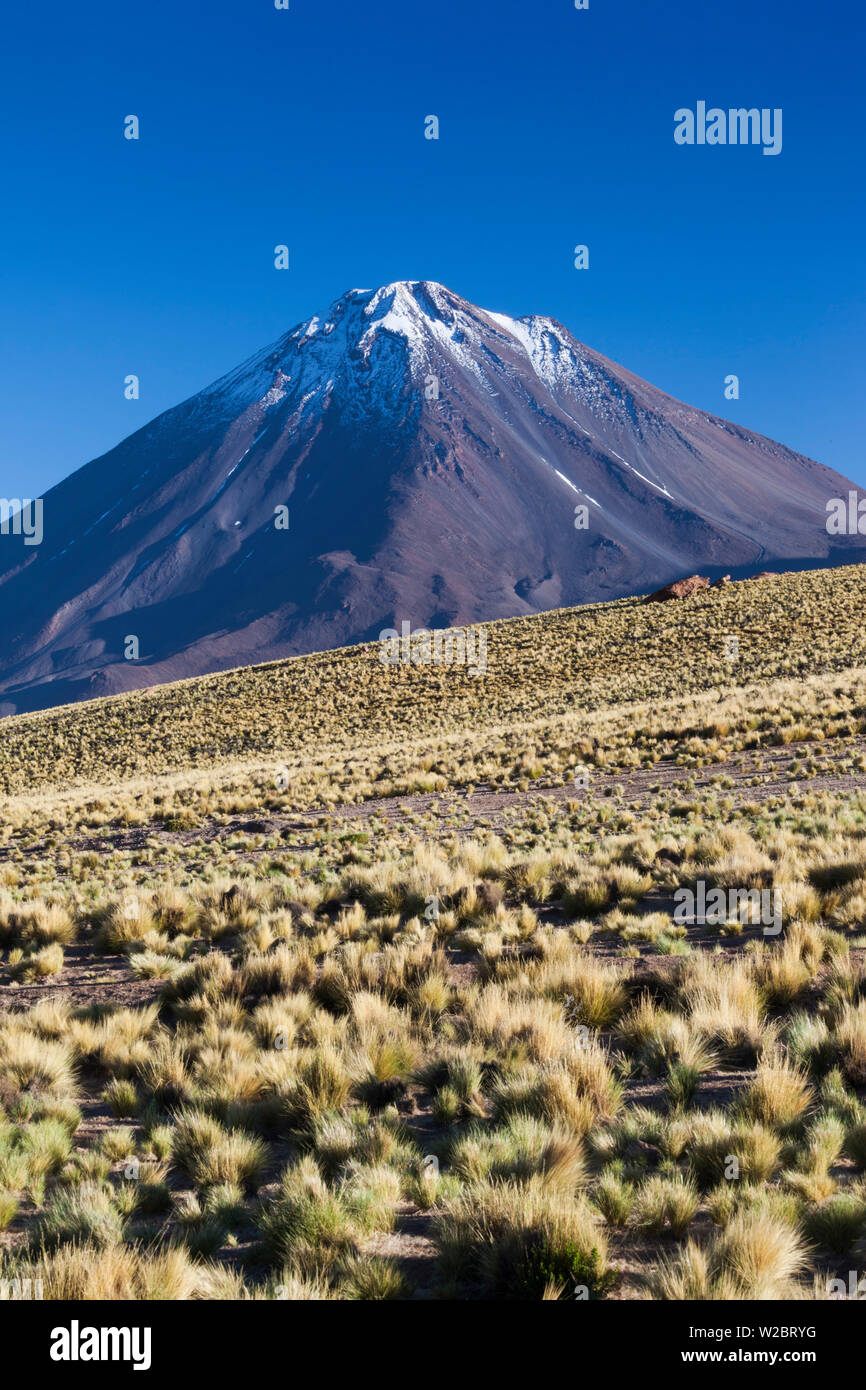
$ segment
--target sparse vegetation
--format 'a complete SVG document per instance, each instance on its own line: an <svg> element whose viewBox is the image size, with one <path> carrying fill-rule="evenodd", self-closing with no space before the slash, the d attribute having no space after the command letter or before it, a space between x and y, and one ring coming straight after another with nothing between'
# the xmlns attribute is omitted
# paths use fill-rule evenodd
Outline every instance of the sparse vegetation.
<svg viewBox="0 0 866 1390"><path fill-rule="evenodd" d="M385 1299L428 1297L736 1299L810 1297L866 1237L866 763L861 568L758 580L673 606L625 602L491 625L484 681L442 668L383 668L370 647L331 653L8 721L0 829L0 1252L3 1277L42 1277L48 1298ZM677 918L673 895L698 884L758 896L716 922ZM738 665L721 660L722 633L749 630ZM762 930L760 893L780 894L780 929Z"/></svg>

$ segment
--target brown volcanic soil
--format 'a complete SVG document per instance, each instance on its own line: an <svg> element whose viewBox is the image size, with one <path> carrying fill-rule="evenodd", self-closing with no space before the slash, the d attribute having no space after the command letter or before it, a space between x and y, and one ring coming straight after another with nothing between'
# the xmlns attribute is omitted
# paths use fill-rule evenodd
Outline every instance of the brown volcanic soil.
<svg viewBox="0 0 866 1390"><path fill-rule="evenodd" d="M108 831L69 840L69 848L77 852L92 851L99 853L141 849L150 842L187 846L226 839L243 832L252 836L283 836L286 849L299 851L306 847L305 833L326 819L333 825L381 818L396 823L410 815L422 814L441 824L443 835L454 829L450 818L459 811L461 832L502 827L541 798L554 804L581 800L589 793L569 785L552 787L541 784L527 791L504 791L475 786L472 790L395 796L339 805L328 810L208 821L192 830L167 830L159 820L123 831ZM680 786L682 801L699 802L702 796L723 795L731 799L735 807L790 795L795 784L787 772L803 751L795 742L785 746L744 751L737 758L687 770L665 762L633 771L593 771L591 793L600 800L617 790L617 801L639 809ZM803 775L811 792L838 795L862 788L862 777L842 772ZM821 741L821 755L826 761L866 753L866 737ZM9 846L0 848L0 863L13 855ZM713 782L720 777L734 784L721 789ZM244 852L252 857L264 852L252 846ZM803 745L811 753L813 745Z"/></svg>

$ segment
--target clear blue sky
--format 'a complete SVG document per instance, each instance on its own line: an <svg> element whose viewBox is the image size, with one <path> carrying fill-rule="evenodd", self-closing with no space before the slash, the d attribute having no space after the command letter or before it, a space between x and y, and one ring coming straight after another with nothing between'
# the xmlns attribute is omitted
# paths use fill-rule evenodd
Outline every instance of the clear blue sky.
<svg viewBox="0 0 866 1390"><path fill-rule="evenodd" d="M410 278L438 279L482 306L512 314L551 313L583 340L683 400L744 423L865 482L862 55L866 24L861 0L592 0L584 13L569 0L293 0L287 13L268 0L146 0L143 4L46 2L7 10L0 63L3 216L0 220L3 331L1 496L34 496L351 288ZM783 108L783 152L768 158L757 148L680 148L673 143L674 110L703 99L714 105ZM725 402L722 383L729 372L740 375L741 399ZM436 113L442 123L439 143L423 139L424 117ZM141 401L122 398L127 372L141 376ZM289 272L272 268L276 243L292 248ZM590 245L590 271L574 270L572 247ZM123 139L123 118L140 116L141 141Z"/></svg>

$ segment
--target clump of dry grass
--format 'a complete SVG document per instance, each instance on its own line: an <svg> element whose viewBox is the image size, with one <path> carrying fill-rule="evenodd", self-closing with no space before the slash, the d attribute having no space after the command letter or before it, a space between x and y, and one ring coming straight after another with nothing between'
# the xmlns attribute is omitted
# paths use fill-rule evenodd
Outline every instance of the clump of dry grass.
<svg viewBox="0 0 866 1390"><path fill-rule="evenodd" d="M60 973L64 964L64 952L62 946L55 942L49 945L27 951L15 950L10 952L8 962L11 977L19 983L32 983Z"/></svg>
<svg viewBox="0 0 866 1390"><path fill-rule="evenodd" d="M783 1142L772 1126L755 1120L740 1120L732 1123L721 1110L711 1110L688 1119L688 1136L684 1148L690 1168L704 1188L724 1179L758 1183L768 1181L779 1168Z"/></svg>
<svg viewBox="0 0 866 1390"><path fill-rule="evenodd" d="M50 1041L31 1032L17 1020L6 1019L0 1027L0 1101L13 1094L25 1091L32 1096L50 1094L58 1096L70 1096L74 1093L76 1080L74 1056L70 1047L64 1043Z"/></svg>
<svg viewBox="0 0 866 1390"><path fill-rule="evenodd" d="M790 1283L803 1268L806 1260L806 1247L795 1229L759 1210L736 1215L718 1238L714 1251L714 1263L720 1273L729 1277L742 1292L742 1296L754 1299L782 1298Z"/></svg>
<svg viewBox="0 0 866 1390"><path fill-rule="evenodd" d="M785 1128L800 1121L814 1103L815 1095L806 1075L797 1067L782 1057L769 1057L759 1064L755 1078L743 1093L740 1104L743 1114L768 1126Z"/></svg>
<svg viewBox="0 0 866 1390"><path fill-rule="evenodd" d="M562 1289L562 1297L601 1297L611 1286L612 1278L607 1267L606 1239L594 1212L581 1197L574 1198L554 1189L536 1177L525 1183L474 1183L448 1206L437 1223L436 1238L446 1263L458 1272L464 1270L482 1279L487 1287L501 1296L541 1299L551 1284Z"/></svg>
<svg viewBox="0 0 866 1390"><path fill-rule="evenodd" d="M796 1278L805 1266L807 1251L797 1229L759 1209L737 1213L706 1248L690 1241L675 1259L663 1259L649 1277L651 1296L665 1300L773 1300L792 1296L796 1291Z"/></svg>
<svg viewBox="0 0 866 1390"><path fill-rule="evenodd" d="M801 942L795 937L789 937L777 946L766 949L756 958L754 970L756 982L765 1001L775 1007L787 1007L800 997L811 980L812 972L802 955Z"/></svg>
<svg viewBox="0 0 866 1390"><path fill-rule="evenodd" d="M657 1236L668 1228L674 1237L681 1238L686 1232L698 1208L700 1200L698 1192L689 1181L678 1175L677 1177L654 1177L647 1180L638 1191L634 1207L634 1220L637 1227L648 1234Z"/></svg>
<svg viewBox="0 0 866 1390"><path fill-rule="evenodd" d="M47 902L39 899L18 903L3 893L0 897L0 945L9 945L34 949L55 944L60 947L71 944L77 938L76 926L68 910L61 903Z"/></svg>
<svg viewBox="0 0 866 1390"><path fill-rule="evenodd" d="M601 961L576 949L566 932L558 932L538 942L544 953L537 965L522 965L512 970L500 970L498 977L504 980L515 977L525 982L534 993L559 1001L569 1021L596 1030L608 1027L620 1016L628 1000L628 996L621 967Z"/></svg>
<svg viewBox="0 0 866 1390"><path fill-rule="evenodd" d="M357 1250L359 1230L341 1193L330 1189L311 1156L307 1156L284 1173L276 1199L263 1214L261 1220L262 1237L265 1249L273 1261L292 1264L305 1260L312 1268L327 1266L335 1257L345 1256Z"/></svg>
<svg viewBox="0 0 866 1390"><path fill-rule="evenodd" d="M574 1046L556 1061L522 1068L512 1076L497 1081L490 1094L496 1118L522 1112L542 1118L551 1124L564 1124L577 1135L585 1135L602 1119L612 1119L622 1106L622 1085L613 1073L606 1052L596 1043L583 1046Z"/></svg>
<svg viewBox="0 0 866 1390"><path fill-rule="evenodd" d="M145 1301L188 1300L204 1294L209 1272L206 1266L195 1263L181 1247L175 1247L159 1252L145 1251L133 1245L111 1245L106 1247L73 1241L53 1251L37 1251L29 1261L1 1266L3 1278L28 1278L41 1281L43 1298L61 1302L137 1300Z"/></svg>
<svg viewBox="0 0 866 1390"><path fill-rule="evenodd" d="M341 1110L350 1096L352 1082L342 1056L332 1045L324 1044L302 1058L294 1077L286 1086L282 1094L282 1102L287 1121L292 1126L302 1130L310 1128L317 1120L328 1112Z"/></svg>
<svg viewBox="0 0 866 1390"><path fill-rule="evenodd" d="M690 959L682 990L682 1001L695 1031L705 1038L711 1047L731 1061L747 1061L756 1057L762 1048L765 1030L765 1007L750 967L745 961L736 959L725 965L709 956L697 956Z"/></svg>
<svg viewBox="0 0 866 1390"><path fill-rule="evenodd" d="M574 1192L587 1178L586 1166L582 1148L575 1136L563 1128L543 1122L534 1117L519 1113L512 1116L504 1126L494 1129L477 1123L453 1142L449 1154L450 1168L465 1181L474 1182L490 1179L526 1180L539 1176L546 1185Z"/></svg>
<svg viewBox="0 0 866 1390"><path fill-rule="evenodd" d="M175 1127L172 1153L174 1162L198 1185L205 1188L223 1184L232 1184L245 1190L255 1190L261 1178L267 1155L266 1147L258 1138L238 1130L228 1130L207 1114L197 1111L186 1111L180 1115Z"/></svg>
<svg viewBox="0 0 866 1390"><path fill-rule="evenodd" d="M841 1064L847 1078L852 1085L859 1087L866 1085L866 999L862 999L856 1004L847 1004L836 1022L835 1035L840 1054Z"/></svg>

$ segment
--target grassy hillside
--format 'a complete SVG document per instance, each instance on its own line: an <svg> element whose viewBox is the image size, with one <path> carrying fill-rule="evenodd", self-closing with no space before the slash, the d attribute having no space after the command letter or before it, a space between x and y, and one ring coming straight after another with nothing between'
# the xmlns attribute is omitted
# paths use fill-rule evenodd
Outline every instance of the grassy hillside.
<svg viewBox="0 0 866 1390"><path fill-rule="evenodd" d="M842 671L866 665L866 567L799 573L737 584L680 603L646 605L638 598L488 624L487 672L479 678L458 667L382 665L376 643L231 672L6 720L0 788L8 792L82 781L109 782L226 764L242 759L304 754L328 749L357 751L394 742L422 742L465 731L475 736L488 724L524 725L573 711L588 712L714 690L728 690L777 678ZM725 658L726 638L738 638L739 660Z"/></svg>
<svg viewBox="0 0 866 1390"><path fill-rule="evenodd" d="M752 580L672 605L627 601L488 625L487 671L383 665L376 647L348 649L4 721L0 846L0 1277L41 1277L47 1297L298 1298L827 1298L866 1242L866 644L864 568ZM717 920L678 910L684 890L725 892Z"/></svg>

